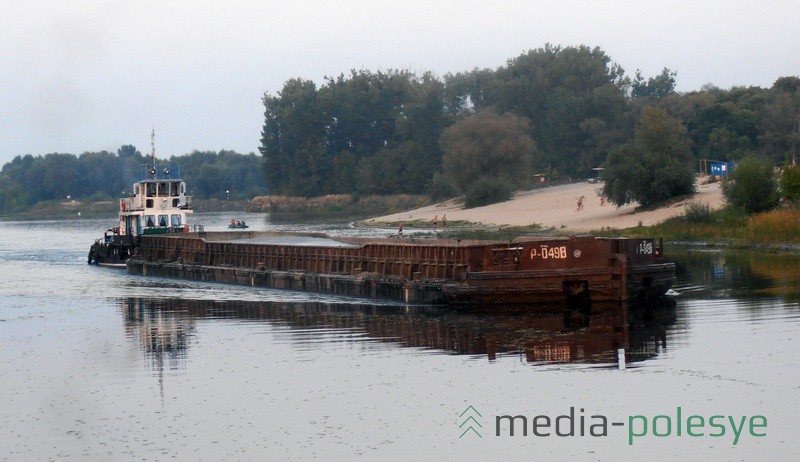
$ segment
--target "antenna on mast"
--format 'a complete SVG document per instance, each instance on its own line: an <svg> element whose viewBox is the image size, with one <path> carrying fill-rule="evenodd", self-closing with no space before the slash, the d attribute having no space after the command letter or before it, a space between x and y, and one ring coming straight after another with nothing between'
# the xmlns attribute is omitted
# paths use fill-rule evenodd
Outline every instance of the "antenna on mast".
<svg viewBox="0 0 800 462"><path fill-rule="evenodd" d="M156 179L157 169L155 157L155 151L154 140L155 134L154 129L153 127L151 134L151 148L152 166L150 170L151 175Z"/></svg>

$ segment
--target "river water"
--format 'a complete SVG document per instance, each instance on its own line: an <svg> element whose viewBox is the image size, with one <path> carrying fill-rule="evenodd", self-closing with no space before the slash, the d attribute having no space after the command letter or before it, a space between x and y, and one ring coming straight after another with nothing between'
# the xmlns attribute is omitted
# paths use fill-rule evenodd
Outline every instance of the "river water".
<svg viewBox="0 0 800 462"><path fill-rule="evenodd" d="M678 281L672 302L642 307L593 307L589 312L550 307L534 309L456 311L446 308L138 276L85 264L89 246L114 220L79 219L58 221L0 222L0 376L4 398L0 404L0 460L400 460L797 460L800 450L797 419L800 414L800 290L800 257L668 244L665 254L678 264ZM231 217L221 214L199 214L192 218L210 229L224 229ZM255 229L296 229L300 226L270 224L265 216L239 214ZM337 234L362 232L335 225L314 227ZM373 234L389 234L394 230L369 230Z"/></svg>

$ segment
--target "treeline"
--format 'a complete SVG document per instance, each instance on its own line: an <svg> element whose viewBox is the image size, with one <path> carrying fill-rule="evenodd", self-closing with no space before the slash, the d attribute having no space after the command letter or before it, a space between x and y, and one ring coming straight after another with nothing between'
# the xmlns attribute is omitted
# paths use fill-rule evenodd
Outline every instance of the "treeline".
<svg viewBox="0 0 800 462"><path fill-rule="evenodd" d="M639 146L656 149L665 143L648 138L648 129L637 130L648 117L675 128L669 132L689 154L678 159L694 171L701 169L701 159L728 161L755 155L776 166L792 161L797 155L800 108L800 78L779 77L771 88L737 87L726 90L709 85L691 93L675 93L676 73L666 68L658 75L646 78L638 71L630 77L599 48L547 46L524 53L496 69L477 69L438 78L428 72L420 76L408 71L353 71L335 78L327 77L322 85L303 79L288 80L277 94L264 94L265 116L260 149L271 194L314 196L339 193L375 194L426 193L434 197L467 193L477 183L491 186L502 182L514 188L529 185L538 177L550 179L580 179L595 175L595 169L604 165L610 152L622 149L634 154Z"/></svg>
<svg viewBox="0 0 800 462"><path fill-rule="evenodd" d="M246 199L265 194L312 196L348 193L359 195L426 194L435 199L464 194L470 203L493 200L542 180L586 179L603 167L609 200L618 204L633 200L643 204L655 203L691 187L691 174L704 166L702 160L733 161L754 158L771 167L795 162L800 144L800 77L779 77L770 88L750 87L719 88L709 85L688 93L675 93L676 73L666 68L658 75L646 78L637 71L630 77L599 48L547 46L521 54L497 69L479 69L440 77L397 70L383 72L359 71L326 78L321 86L300 78L288 80L277 94L264 94L265 115L259 156L228 151L198 152L168 159L179 166L190 190L197 198ZM18 156L0 170L0 213L18 212L40 201L66 199L112 200L127 193L147 159L132 145L124 145L118 151Z"/></svg>
<svg viewBox="0 0 800 462"><path fill-rule="evenodd" d="M151 163L149 156L143 156L133 145L123 145L115 154L107 151L95 152L86 152L80 155L55 153L39 156L28 155L15 157L10 163L5 164L0 172L0 213L11 213L24 210L41 201L76 199L96 201L113 200L130 193L132 184L143 176L147 164ZM237 199L248 199L266 192L261 157L254 154L245 155L225 150L218 152L207 152L195 151L189 154L156 160L160 164L171 164L179 168L191 194L198 198Z"/></svg>

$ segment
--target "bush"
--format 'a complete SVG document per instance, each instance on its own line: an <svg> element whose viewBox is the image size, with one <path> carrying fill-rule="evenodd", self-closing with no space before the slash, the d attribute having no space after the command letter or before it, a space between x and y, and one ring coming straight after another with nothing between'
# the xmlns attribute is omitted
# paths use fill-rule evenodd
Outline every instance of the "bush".
<svg viewBox="0 0 800 462"><path fill-rule="evenodd" d="M481 177L470 186L466 192L465 197L465 208L472 208L505 201L511 199L515 188L509 180L499 178Z"/></svg>
<svg viewBox="0 0 800 462"><path fill-rule="evenodd" d="M450 184L442 173L437 171L433 175L428 191L428 195L432 201L438 201L454 197L458 195L454 188Z"/></svg>
<svg viewBox="0 0 800 462"><path fill-rule="evenodd" d="M748 215L741 209L731 206L725 206L714 214L716 221L723 224L729 228L738 228L746 226L748 219Z"/></svg>
<svg viewBox="0 0 800 462"><path fill-rule="evenodd" d="M712 212L709 204L701 203L697 203L693 202L686 205L684 215L688 222L696 224L707 223L712 223Z"/></svg>
<svg viewBox="0 0 800 462"><path fill-rule="evenodd" d="M733 206L741 209L750 214L771 210L778 204L779 195L776 181L769 165L751 156L739 162L730 178L723 183L723 193L727 201Z"/></svg>

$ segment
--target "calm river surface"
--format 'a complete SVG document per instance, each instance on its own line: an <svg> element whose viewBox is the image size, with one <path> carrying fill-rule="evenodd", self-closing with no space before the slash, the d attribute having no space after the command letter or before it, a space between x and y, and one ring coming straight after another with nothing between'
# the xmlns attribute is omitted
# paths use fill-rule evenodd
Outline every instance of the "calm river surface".
<svg viewBox="0 0 800 462"><path fill-rule="evenodd" d="M592 307L592 313L566 312L555 306L543 312L458 312L443 308L340 298L323 295L136 276L86 264L88 247L114 220L80 219L59 221L0 222L0 381L4 398L0 403L0 460L327 460L465 461L486 460L797 460L800 455L800 257L667 245L666 256L679 264L675 303L652 307ZM223 230L231 217L221 214L197 214L192 222ZM270 225L264 216L240 214L255 229L293 228ZM321 226L334 232L353 233L357 230Z"/></svg>

